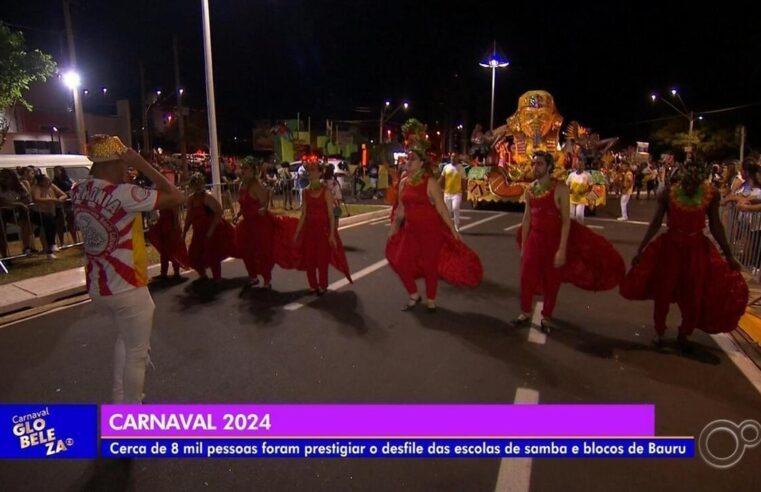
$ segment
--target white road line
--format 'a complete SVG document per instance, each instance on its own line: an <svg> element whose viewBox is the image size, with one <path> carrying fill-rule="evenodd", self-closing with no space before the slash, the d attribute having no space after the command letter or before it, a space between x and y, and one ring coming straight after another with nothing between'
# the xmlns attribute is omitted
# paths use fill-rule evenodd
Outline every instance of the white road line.
<svg viewBox="0 0 761 492"><path fill-rule="evenodd" d="M532 459L528 458L503 458L500 463L497 479L495 487L495 492L519 492L528 491L530 487L530 483L532 463ZM532 389L519 387L516 391L515 404L537 404L539 401L539 392Z"/></svg>
<svg viewBox="0 0 761 492"><path fill-rule="evenodd" d="M459 231L463 231L477 226L483 223L502 217L505 214L497 214L475 222L466 226L461 227Z"/></svg>
<svg viewBox="0 0 761 492"><path fill-rule="evenodd" d="M721 334L710 335L723 351L727 354L730 359L757 390L761 394L761 370L757 367L728 334L723 333Z"/></svg>
<svg viewBox="0 0 761 492"><path fill-rule="evenodd" d="M594 225L587 225L588 228L593 229L604 229L604 226Z"/></svg>
<svg viewBox="0 0 761 492"><path fill-rule="evenodd" d="M388 261L383 259L357 272L352 274L352 279L356 281L387 265ZM318 297L314 295L304 296L301 301L290 303L284 306L283 309L287 311L295 311L318 299ZM349 284L347 279L344 278L329 285L327 290L332 291L337 290Z"/></svg>
<svg viewBox="0 0 761 492"><path fill-rule="evenodd" d="M388 264L387 260L383 259L351 275L354 281L358 280L380 269ZM318 297L314 295L310 295L304 297L297 301L285 305L283 309L287 311L295 311L316 300ZM474 227L499 217L502 215L494 215L460 228L461 231ZM327 290L332 291L337 290L349 284L348 280L342 279L329 285Z"/></svg>
<svg viewBox="0 0 761 492"><path fill-rule="evenodd" d="M508 227L503 230L505 231L509 231L515 229L516 229L522 225L522 223L519 223Z"/></svg>
<svg viewBox="0 0 761 492"><path fill-rule="evenodd" d="M601 218L591 217L586 217L585 220L592 220L604 222L614 222L624 224L647 225L649 225L649 222L629 220L625 221L619 221L616 219Z"/></svg>
<svg viewBox="0 0 761 492"><path fill-rule="evenodd" d="M528 339L529 342L539 344L545 344L547 339L547 335L537 328L541 326L542 315L541 312L543 308L543 303L544 302L540 301L535 304L535 306L532 317L532 323L529 330Z"/></svg>
<svg viewBox="0 0 761 492"><path fill-rule="evenodd" d="M384 218L370 222L370 225L377 225L382 224L389 223L389 219L386 217L384 217Z"/></svg>

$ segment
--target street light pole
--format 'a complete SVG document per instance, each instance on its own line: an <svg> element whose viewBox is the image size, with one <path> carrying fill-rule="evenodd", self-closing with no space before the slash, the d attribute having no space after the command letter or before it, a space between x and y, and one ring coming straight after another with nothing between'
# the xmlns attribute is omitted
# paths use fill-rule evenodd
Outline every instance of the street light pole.
<svg viewBox="0 0 761 492"><path fill-rule="evenodd" d="M688 139L689 147L692 147L693 139L694 122L695 118L694 112L690 111L686 112L681 110L669 101L661 96L656 94L652 94L650 98L654 101L657 99L659 99L668 105L689 122ZM672 95L677 96L683 105L685 105L683 101L676 91L677 90L672 89Z"/></svg>
<svg viewBox="0 0 761 492"><path fill-rule="evenodd" d="M496 49L496 41L494 41L492 53L488 60L482 61L479 65L486 68L490 68L492 71L491 105L490 118L490 130L494 130L494 118L495 96L496 72L496 68L504 68L509 65L509 61L501 61L498 57Z"/></svg>
<svg viewBox="0 0 761 492"><path fill-rule="evenodd" d="M70 87L73 93L75 112L75 119L77 132L78 150L82 155L87 155L85 132L85 128L83 108L81 98L79 91L79 79L77 76L76 87ZM71 70L76 72L76 56L73 31L72 27L70 11L70 4L69 0L62 0L62 3L67 34L68 46Z"/></svg>
<svg viewBox="0 0 761 492"><path fill-rule="evenodd" d="M385 109L390 106L390 102L386 101L380 112L379 138L379 143L383 143L383 127L384 123L392 118L399 110L403 108L407 110L409 106L409 102L404 102L402 103L386 117L385 114Z"/></svg>
<svg viewBox="0 0 761 492"><path fill-rule="evenodd" d="M491 100L490 123L490 129L493 130L494 128L494 117L495 95L495 91L496 71L496 67L492 67L492 75L491 96Z"/></svg>
<svg viewBox="0 0 761 492"><path fill-rule="evenodd" d="M212 55L210 27L210 17L208 0L202 0L203 29L207 102L209 134L210 158L213 185L212 192L217 200L221 202L221 181L219 163L219 157L214 94Z"/></svg>

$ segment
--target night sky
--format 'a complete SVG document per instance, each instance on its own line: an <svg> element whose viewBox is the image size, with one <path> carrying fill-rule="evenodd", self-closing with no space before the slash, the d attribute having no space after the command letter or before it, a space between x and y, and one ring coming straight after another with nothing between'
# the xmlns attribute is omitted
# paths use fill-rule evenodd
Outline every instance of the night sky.
<svg viewBox="0 0 761 492"><path fill-rule="evenodd" d="M694 2L668 6L643 2L594 4L567 1L553 9L549 2L441 2L274 0L211 0L218 121L221 139L249 135L252 120L312 115L313 127L322 128L324 119L375 119L384 100L410 100L414 115L433 127L448 120L489 126L490 71L477 65L495 40L512 65L498 73L495 119L498 126L514 111L518 96L528 89L545 89L552 93L566 121L577 120L606 136L620 136L627 140L648 137L650 120L675 115L665 104L653 105L648 95L656 89L665 94L676 85L689 109L701 111L761 102L761 23L744 6L723 2L702 10ZM172 34L179 35L182 81L187 91L185 101L198 108L205 104L200 1L160 0L107 1L80 0L71 6L78 57L85 87L108 86L111 98L131 98L134 112L140 98L138 61L145 63L148 88L173 89ZM0 20L23 27L29 46L50 52L62 66L66 63L61 1L13 1L3 7ZM732 129L741 122L748 127L750 143L761 143L761 105L738 111L705 116L707 122ZM373 113L357 113L356 107L372 107Z"/></svg>

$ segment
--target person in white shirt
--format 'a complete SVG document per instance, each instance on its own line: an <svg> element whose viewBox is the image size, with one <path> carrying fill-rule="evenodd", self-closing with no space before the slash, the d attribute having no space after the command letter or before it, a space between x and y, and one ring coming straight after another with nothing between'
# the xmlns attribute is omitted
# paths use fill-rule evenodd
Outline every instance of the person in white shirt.
<svg viewBox="0 0 761 492"><path fill-rule="evenodd" d="M89 156L93 163L90 177L72 188L72 200L76 224L84 239L84 249L87 262L85 272L88 291L96 309L109 318L109 322L118 332L114 354L113 403L138 404L142 402L146 366L149 362L149 345L155 307L147 287L147 256L145 247L141 213L176 207L185 201L184 194L168 182L166 178L132 149L128 149L118 138L105 135L95 135L89 147ZM132 167L152 181L157 189L151 190L127 183L128 167Z"/></svg>
<svg viewBox="0 0 761 492"><path fill-rule="evenodd" d="M580 223L584 223L584 218L585 208L587 204L587 195L591 189L592 185L592 179L590 174L585 171L585 164L583 159L579 159L577 170L568 176L566 184L568 185L570 193L570 210L571 218L578 221Z"/></svg>
<svg viewBox="0 0 761 492"><path fill-rule="evenodd" d="M455 229L459 231L460 225L460 211L463 191L462 184L466 177L465 170L458 157L453 157L451 162L447 163L442 170L439 183L444 191L444 201L447 208L454 218Z"/></svg>

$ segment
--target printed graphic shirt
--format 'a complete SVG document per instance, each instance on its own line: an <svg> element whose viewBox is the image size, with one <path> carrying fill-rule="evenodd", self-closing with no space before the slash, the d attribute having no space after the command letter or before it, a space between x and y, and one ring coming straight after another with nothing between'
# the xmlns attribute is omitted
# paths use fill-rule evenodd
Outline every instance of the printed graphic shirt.
<svg viewBox="0 0 761 492"><path fill-rule="evenodd" d="M90 178L76 185L72 190L72 201L74 209L76 224L83 235L85 252L87 260L86 275L88 290L91 296L108 296L147 285L147 257L145 247L141 213L153 210L157 204L158 192L129 184L116 185L100 179Z"/></svg>

